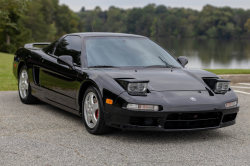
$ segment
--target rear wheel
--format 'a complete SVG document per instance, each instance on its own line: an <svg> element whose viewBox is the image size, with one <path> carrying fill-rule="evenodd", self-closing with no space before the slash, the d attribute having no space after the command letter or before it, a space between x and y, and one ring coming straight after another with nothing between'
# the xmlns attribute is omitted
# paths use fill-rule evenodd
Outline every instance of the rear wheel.
<svg viewBox="0 0 250 166"><path fill-rule="evenodd" d="M95 87L89 87L85 93L82 103L82 117L86 128L88 132L92 134L97 135L105 134L111 131L111 127L110 127L105 124L104 113L103 104L99 93Z"/></svg>
<svg viewBox="0 0 250 166"><path fill-rule="evenodd" d="M33 104L39 102L39 100L33 96L32 97L31 90L31 89L28 76L27 70L26 66L23 66L20 71L19 75L18 84L19 96L21 101L26 104Z"/></svg>

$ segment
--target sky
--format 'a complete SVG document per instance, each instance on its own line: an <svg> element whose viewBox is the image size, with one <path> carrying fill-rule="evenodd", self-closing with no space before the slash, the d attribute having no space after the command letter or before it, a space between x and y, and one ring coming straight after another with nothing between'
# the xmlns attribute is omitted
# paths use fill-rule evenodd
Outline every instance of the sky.
<svg viewBox="0 0 250 166"><path fill-rule="evenodd" d="M101 7L102 10L107 10L110 6L114 6L125 9L136 7L143 7L150 3L153 3L157 5L163 5L171 7L179 7L190 8L198 10L202 10L202 7L207 4L213 5L214 6L221 7L228 6L232 8L237 8L250 9L250 0L59 0L61 4L65 4L71 8L69 9L71 9L76 12L81 10L80 9L84 6L86 10L91 10L93 9L97 6Z"/></svg>

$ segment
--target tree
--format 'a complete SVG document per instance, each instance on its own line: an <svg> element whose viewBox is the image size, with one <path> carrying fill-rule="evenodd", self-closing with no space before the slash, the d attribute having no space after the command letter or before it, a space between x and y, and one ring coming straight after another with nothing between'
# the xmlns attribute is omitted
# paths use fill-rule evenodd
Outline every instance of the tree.
<svg viewBox="0 0 250 166"><path fill-rule="evenodd" d="M7 26L15 28L17 28L17 26L15 22L13 22L9 16L11 12L16 14L19 13L19 14L24 12L25 11L28 0L17 0L19 1L13 0L0 0L0 31L1 31Z"/></svg>
<svg viewBox="0 0 250 166"><path fill-rule="evenodd" d="M0 0L0 5L1 3L0 10L0 51L7 52L13 52L17 49L15 48L22 46L23 43L28 41L28 39L30 36L30 31L21 24L20 24L19 20L21 15L25 10L27 1L25 0L18 0L20 1L12 0Z"/></svg>
<svg viewBox="0 0 250 166"><path fill-rule="evenodd" d="M154 18L154 20L152 26L150 28L150 32L151 30L150 35L151 37L155 37L157 33L157 28L158 30L157 25L157 18Z"/></svg>
<svg viewBox="0 0 250 166"><path fill-rule="evenodd" d="M59 38L59 37L68 33L71 33L78 32L78 25L80 20L78 16L72 11L70 10L68 6L64 5L60 5L62 6L59 6L55 16L55 23L57 28L57 32L56 37Z"/></svg>
<svg viewBox="0 0 250 166"><path fill-rule="evenodd" d="M37 42L41 41L40 42L50 41L50 37L55 35L55 34L51 32L54 32L53 22L54 21L49 19L51 18L46 18L42 11L44 10L42 9L47 7L46 3L44 4L41 3L40 0L35 0L31 2L30 2L27 7L27 10L21 19L21 23L27 28L30 29L32 34L32 38L30 40L31 42L35 41ZM54 39L53 37L52 40Z"/></svg>
<svg viewBox="0 0 250 166"><path fill-rule="evenodd" d="M156 13L158 14L162 13L166 13L167 11L167 10L166 6L162 5L160 5L156 7Z"/></svg>
<svg viewBox="0 0 250 166"><path fill-rule="evenodd" d="M249 18L244 25L244 27L248 34L249 33L250 35L250 18Z"/></svg>

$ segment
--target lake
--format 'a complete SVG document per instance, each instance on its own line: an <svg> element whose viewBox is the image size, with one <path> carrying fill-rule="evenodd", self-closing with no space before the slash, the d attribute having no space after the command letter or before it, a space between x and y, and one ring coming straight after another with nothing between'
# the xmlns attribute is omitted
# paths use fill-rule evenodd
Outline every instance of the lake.
<svg viewBox="0 0 250 166"><path fill-rule="evenodd" d="M226 39L221 40L217 39L203 39L181 38L159 38L155 39L152 39L163 47L176 58L180 56L185 56L190 60L186 67L191 68L215 69L250 69L250 40L245 40L241 39L237 40L236 39L232 40Z"/></svg>

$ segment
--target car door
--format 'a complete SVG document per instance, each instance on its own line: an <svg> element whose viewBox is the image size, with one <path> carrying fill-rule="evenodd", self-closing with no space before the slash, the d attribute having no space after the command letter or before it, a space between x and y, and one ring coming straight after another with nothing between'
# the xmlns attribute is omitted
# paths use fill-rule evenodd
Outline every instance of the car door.
<svg viewBox="0 0 250 166"><path fill-rule="evenodd" d="M77 78L78 72L67 65L62 63L58 62L58 58L63 55L68 55L72 56L74 65L77 66L81 66L81 62L80 60L81 54L81 50L82 42L81 37L77 36L67 36L60 40L55 49L54 54L47 54L41 59L40 66L41 66L40 71L40 84L43 89L45 98L52 101L63 105L76 110L76 102L77 82Z"/></svg>

